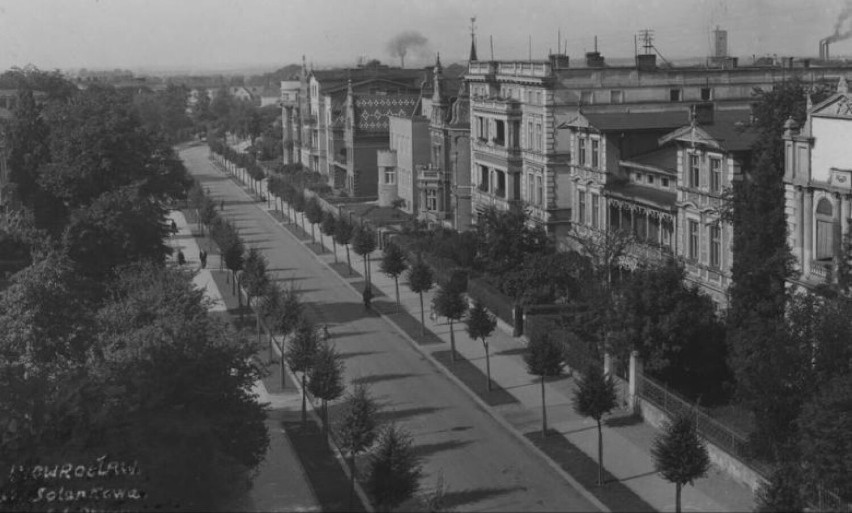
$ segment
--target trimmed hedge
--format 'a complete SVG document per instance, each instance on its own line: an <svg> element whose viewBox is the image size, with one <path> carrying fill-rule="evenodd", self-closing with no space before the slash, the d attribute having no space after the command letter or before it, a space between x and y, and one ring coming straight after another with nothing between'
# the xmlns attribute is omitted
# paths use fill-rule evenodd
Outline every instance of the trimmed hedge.
<svg viewBox="0 0 852 513"><path fill-rule="evenodd" d="M515 325L513 314L513 300L483 279L472 277L468 279L467 292L471 298L484 304L486 308L499 318L511 326Z"/></svg>

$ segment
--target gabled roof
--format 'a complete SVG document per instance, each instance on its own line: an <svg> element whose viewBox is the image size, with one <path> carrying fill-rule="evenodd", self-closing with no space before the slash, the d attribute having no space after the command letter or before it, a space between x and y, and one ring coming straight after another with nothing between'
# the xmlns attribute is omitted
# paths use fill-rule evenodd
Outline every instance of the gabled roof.
<svg viewBox="0 0 852 513"><path fill-rule="evenodd" d="M681 111L622 113L581 113L556 127L561 129L578 127L589 128L595 128L601 132L635 130L655 130L675 128L688 123L688 113L685 109Z"/></svg>
<svg viewBox="0 0 852 513"><path fill-rule="evenodd" d="M822 102L814 106L810 112L811 116L841 118L844 119L852 119L852 98L849 93L838 92L831 96Z"/></svg>
<svg viewBox="0 0 852 513"><path fill-rule="evenodd" d="M311 71L310 75L317 80L321 89L332 88L342 85L346 85L349 80L356 82L360 82L371 79L382 79L410 84L418 87L426 73L424 69L410 68L378 68L371 67L367 68L339 68L327 70L317 70Z"/></svg>
<svg viewBox="0 0 852 513"><path fill-rule="evenodd" d="M674 176L677 174L677 149L670 146L666 146L649 152L631 157L632 158L620 161L621 165L657 172Z"/></svg>
<svg viewBox="0 0 852 513"><path fill-rule="evenodd" d="M403 89L413 91L419 91L419 87L416 87L408 83L396 81L384 78L372 78L351 83L354 92L358 92L359 89L364 89L364 86L375 84L378 84L392 86L398 89ZM322 88L322 94L333 94L347 91L349 86L348 81L332 87Z"/></svg>
<svg viewBox="0 0 852 513"><path fill-rule="evenodd" d="M715 111L712 123L701 125L685 125L659 139L659 145L663 145L674 140L692 144L700 144L727 151L748 151L758 136L757 131L749 124L750 110L735 110L733 111Z"/></svg>

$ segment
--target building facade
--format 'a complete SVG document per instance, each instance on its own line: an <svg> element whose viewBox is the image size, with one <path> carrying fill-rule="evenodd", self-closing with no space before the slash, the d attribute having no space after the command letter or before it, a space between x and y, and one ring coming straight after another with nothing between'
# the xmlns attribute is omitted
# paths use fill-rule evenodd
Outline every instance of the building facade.
<svg viewBox="0 0 852 513"><path fill-rule="evenodd" d="M843 251L843 238L849 233L852 210L852 159L850 151L852 138L852 100L846 79L841 77L835 94L819 104L809 108L806 121L800 129L791 118L785 125L785 171L784 175L788 239L800 273L794 282L807 288L832 280Z"/></svg>

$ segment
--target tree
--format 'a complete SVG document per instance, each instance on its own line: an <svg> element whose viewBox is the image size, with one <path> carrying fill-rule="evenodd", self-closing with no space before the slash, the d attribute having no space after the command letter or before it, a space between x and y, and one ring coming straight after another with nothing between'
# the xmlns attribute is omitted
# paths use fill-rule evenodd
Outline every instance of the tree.
<svg viewBox="0 0 852 513"><path fill-rule="evenodd" d="M655 469L667 480L676 485L676 512L681 513L681 491L683 486L687 484L693 484L694 480L706 475L710 467L710 462L707 448L697 434L694 413L685 413L677 416L665 426L664 431L658 435L653 444L652 451L655 461Z"/></svg>
<svg viewBox="0 0 852 513"><path fill-rule="evenodd" d="M249 250L243 266L242 283L246 291L247 301L247 306L251 308L251 299L263 295L271 282L267 273L267 261L258 248L252 246Z"/></svg>
<svg viewBox="0 0 852 513"><path fill-rule="evenodd" d="M578 380L573 401L574 410L579 414L585 417L590 417L596 421L598 430L598 485L603 486L603 443L601 419L603 415L609 412L616 407L616 395L615 386L611 376L603 373L602 367L598 362L588 365L582 378Z"/></svg>
<svg viewBox="0 0 852 513"><path fill-rule="evenodd" d="M411 291L419 295L421 307L421 336L425 336L425 310L423 298L423 293L432 289L434 283L432 271L422 259L418 259L418 261L409 269L408 276L409 287Z"/></svg>
<svg viewBox="0 0 852 513"><path fill-rule="evenodd" d="M768 482L760 487L756 494L756 511L762 513L772 513L782 511L806 511L806 505L800 490L803 480L798 462L791 464L783 464L774 470Z"/></svg>
<svg viewBox="0 0 852 513"><path fill-rule="evenodd" d="M351 277L352 269L349 248L349 244L351 240L353 232L353 228L351 224L342 218L337 221L335 229L334 238L336 242L345 246L347 258L347 263L349 270L349 274Z"/></svg>
<svg viewBox="0 0 852 513"><path fill-rule="evenodd" d="M354 492L355 475L357 470L356 463L357 455L369 449L375 441L377 433L376 417L379 407L371 395L368 386L361 384L357 384L347 397L343 407L343 412L336 429L338 442L342 450L348 453L350 470L350 491L349 504L351 509Z"/></svg>
<svg viewBox="0 0 852 513"><path fill-rule="evenodd" d="M574 252L556 252L558 253L533 254L526 258L520 267L509 272L503 279L502 290L514 299L516 303L521 305L544 304L551 304L568 297L577 296L582 277L588 275L590 271L590 263L588 259Z"/></svg>
<svg viewBox="0 0 852 513"><path fill-rule="evenodd" d="M308 373L308 389L312 395L322 401L323 432L326 437L328 433L328 416L327 403L341 396L345 389L343 381L344 362L334 347L325 343L319 345Z"/></svg>
<svg viewBox="0 0 852 513"><path fill-rule="evenodd" d="M479 241L478 260L480 267L493 276L502 276L521 266L525 259L532 254L551 251L552 247L545 231L539 227L530 227L528 211L515 207L507 211L499 211L493 207L488 207L479 215L476 230Z"/></svg>
<svg viewBox="0 0 852 513"><path fill-rule="evenodd" d="M312 241L315 242L314 235L314 225L322 222L323 210L316 197L312 196L306 203L305 210L305 214L311 224L311 230Z"/></svg>
<svg viewBox="0 0 852 513"><path fill-rule="evenodd" d="M619 268L621 260L628 250L635 242L635 238L630 232L620 229L579 233L575 230L573 237L581 246L581 252L589 258L598 278L602 280L609 286L613 281L613 272Z"/></svg>
<svg viewBox="0 0 852 513"><path fill-rule="evenodd" d="M283 356L292 371L302 373L301 379L302 397L302 424L306 426L307 420L306 393L308 388L306 382L308 373L311 369L315 361L319 348L319 341L315 327L308 320L302 319L296 328L293 338L291 339Z"/></svg>
<svg viewBox="0 0 852 513"><path fill-rule="evenodd" d="M450 325L451 347L451 360L454 361L456 356L453 323L460 320L468 310L468 304L462 291L450 284L446 286L440 286L432 301L433 308L438 315L447 318ZM490 366L488 366L489 372L487 383L488 390L490 390ZM483 340L485 344L487 355L487 343Z"/></svg>
<svg viewBox="0 0 852 513"><path fill-rule="evenodd" d="M417 492L422 471L420 462L412 446L412 437L402 428L390 423L379 435L378 446L370 459L367 481L367 488L378 511L390 511L412 497Z"/></svg>
<svg viewBox="0 0 852 513"><path fill-rule="evenodd" d="M547 435L547 421L545 391L545 382L547 377L557 377L563 374L564 368L564 350L560 343L553 337L552 332L538 332L532 334L523 356L529 374L535 375L540 377L542 404L542 437Z"/></svg>
<svg viewBox="0 0 852 513"><path fill-rule="evenodd" d="M798 421L801 431L799 445L805 482L818 483L829 489L837 490L839 496L846 501L852 501L852 484L849 477L852 473L852 433L847 429L852 418L852 375L846 374L836 377L824 386L804 407Z"/></svg>
<svg viewBox="0 0 852 513"><path fill-rule="evenodd" d="M237 272L243 269L245 248L242 241L238 234L233 229L228 233L228 237L220 243L220 249L224 258L226 267L232 272L233 286L233 293L237 295ZM238 299L241 305L241 295L238 295Z"/></svg>
<svg viewBox="0 0 852 513"><path fill-rule="evenodd" d="M370 269L370 256L377 246L375 235L368 227L360 226L355 232L352 242L353 250L364 259L365 279L368 287L371 282Z"/></svg>
<svg viewBox="0 0 852 513"><path fill-rule="evenodd" d="M392 277L395 282L397 308L399 308L400 300L398 278L408 267L403 251L395 243L391 242L386 245L383 251L383 256L380 265L380 271L386 275Z"/></svg>
<svg viewBox="0 0 852 513"><path fill-rule="evenodd" d="M299 190L294 190L292 201L292 205L294 212L297 212L301 214L301 226L305 225L304 224L304 213L306 206L306 202L305 197L303 191Z"/></svg>
<svg viewBox="0 0 852 513"><path fill-rule="evenodd" d="M475 301L473 309L471 310L467 320L467 334L474 340L481 339L486 354L487 380L487 389L491 391L490 363L488 339L493 333L497 325L496 318L490 314L481 302ZM453 354L456 349L453 346ZM453 341L451 336L451 342Z"/></svg>
<svg viewBox="0 0 852 513"><path fill-rule="evenodd" d="M330 238L333 244L333 252L336 264L338 261L338 257L336 251L336 241L334 236L337 229L337 220L331 212L325 212L322 219L321 227L321 231Z"/></svg>

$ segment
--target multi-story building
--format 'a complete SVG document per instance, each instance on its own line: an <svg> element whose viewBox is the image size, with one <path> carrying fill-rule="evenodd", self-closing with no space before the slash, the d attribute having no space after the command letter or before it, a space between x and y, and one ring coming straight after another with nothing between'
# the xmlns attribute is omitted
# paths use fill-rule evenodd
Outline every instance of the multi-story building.
<svg viewBox="0 0 852 513"><path fill-rule="evenodd" d="M398 200L398 208L410 214L417 214L421 200L416 179L416 170L430 161L429 140L429 119L419 114L419 110L408 117L389 116L389 149L386 156L381 155L386 152L379 151L379 195L380 205L391 206L394 200Z"/></svg>
<svg viewBox="0 0 852 513"><path fill-rule="evenodd" d="M833 276L843 251L842 239L849 233L852 211L852 162L849 157L852 138L852 100L846 79L842 76L838 82L837 92L826 100L809 108L806 121L801 130L791 118L785 125L785 190L787 223L789 228L788 241L797 262L800 274L795 281L798 285L809 287L825 282Z"/></svg>

